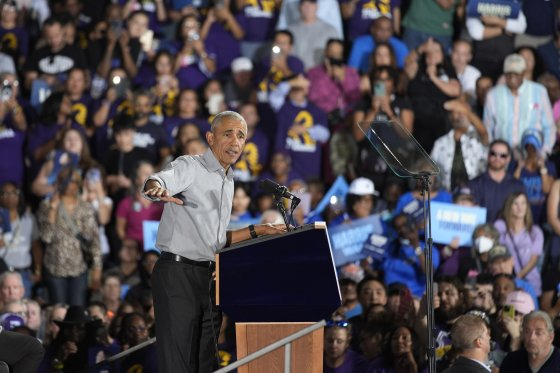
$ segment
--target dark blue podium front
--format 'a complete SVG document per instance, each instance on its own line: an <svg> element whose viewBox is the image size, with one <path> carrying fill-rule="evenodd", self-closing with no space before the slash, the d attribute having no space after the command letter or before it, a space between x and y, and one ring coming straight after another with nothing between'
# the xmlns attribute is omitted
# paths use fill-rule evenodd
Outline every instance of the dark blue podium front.
<svg viewBox="0 0 560 373"><path fill-rule="evenodd" d="M329 317L341 304L340 292L335 268L331 253L326 226L320 223L315 223L298 228L294 231L278 236L270 236L249 240L220 251L217 256L217 295L218 303L224 312L236 322L302 322L317 321Z"/></svg>

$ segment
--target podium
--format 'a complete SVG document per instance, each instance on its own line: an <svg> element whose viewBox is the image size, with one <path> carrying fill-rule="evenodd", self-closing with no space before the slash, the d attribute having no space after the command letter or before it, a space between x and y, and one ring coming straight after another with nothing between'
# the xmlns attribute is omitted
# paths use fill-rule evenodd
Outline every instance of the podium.
<svg viewBox="0 0 560 373"><path fill-rule="evenodd" d="M229 317L236 322L237 346L238 359L329 316L341 305L341 299L335 267L332 256L326 226L323 222L300 227L283 235L262 237L242 242L218 252L216 256L216 302ZM323 330L320 329L292 343L292 372L322 372L323 340ZM283 372L283 349L278 349L240 368L238 372Z"/></svg>

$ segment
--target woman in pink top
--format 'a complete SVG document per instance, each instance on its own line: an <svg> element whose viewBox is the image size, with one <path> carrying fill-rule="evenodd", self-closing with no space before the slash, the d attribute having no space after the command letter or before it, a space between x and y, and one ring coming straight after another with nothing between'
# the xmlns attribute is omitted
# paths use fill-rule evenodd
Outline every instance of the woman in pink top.
<svg viewBox="0 0 560 373"><path fill-rule="evenodd" d="M150 220L159 221L163 210L162 204L152 202L144 198L141 193L144 181L149 176L154 172L153 166L146 161L139 162L135 171L134 184L134 189L131 195L125 198L119 203L116 214L117 215L116 226L117 233L120 239L131 238L138 241L143 248L143 222Z"/></svg>

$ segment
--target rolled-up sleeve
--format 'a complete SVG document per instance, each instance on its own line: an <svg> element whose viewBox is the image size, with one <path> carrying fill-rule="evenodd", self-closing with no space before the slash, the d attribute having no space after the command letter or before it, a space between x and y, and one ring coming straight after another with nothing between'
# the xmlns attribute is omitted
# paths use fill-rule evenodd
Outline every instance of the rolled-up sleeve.
<svg viewBox="0 0 560 373"><path fill-rule="evenodd" d="M194 179L195 170L194 169L194 164L195 160L191 157L181 156L172 162L161 171L148 177L144 183L144 190L146 183L150 180L154 180L160 183L162 187L166 189L171 195L175 195L184 191L191 185ZM155 202L160 199L149 197L144 194L144 197Z"/></svg>

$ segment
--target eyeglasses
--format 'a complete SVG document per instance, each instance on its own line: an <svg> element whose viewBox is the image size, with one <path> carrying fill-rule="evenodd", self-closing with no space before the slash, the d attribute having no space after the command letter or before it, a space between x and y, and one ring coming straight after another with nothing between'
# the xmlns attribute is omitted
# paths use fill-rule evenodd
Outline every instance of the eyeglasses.
<svg viewBox="0 0 560 373"><path fill-rule="evenodd" d="M326 327L334 327L334 326L346 328L349 324L347 321L343 320L338 321L336 320L328 320L326 323Z"/></svg>
<svg viewBox="0 0 560 373"><path fill-rule="evenodd" d="M10 191L0 192L0 196L3 197L15 196L19 196L20 192L19 190L13 190L15 191Z"/></svg>
<svg viewBox="0 0 560 373"><path fill-rule="evenodd" d="M499 157L503 159L505 159L510 155L507 153L501 153L494 151L490 151L490 156L493 157Z"/></svg>

